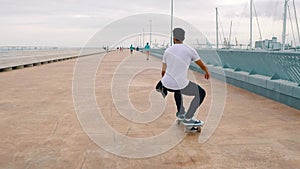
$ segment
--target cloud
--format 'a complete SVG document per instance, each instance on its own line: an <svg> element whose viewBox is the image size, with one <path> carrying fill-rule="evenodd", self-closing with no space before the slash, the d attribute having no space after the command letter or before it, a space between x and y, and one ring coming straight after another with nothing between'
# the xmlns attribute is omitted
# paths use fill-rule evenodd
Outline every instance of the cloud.
<svg viewBox="0 0 300 169"><path fill-rule="evenodd" d="M55 32L58 30L70 30L68 29L78 30L78 36L83 37L97 31L104 26L121 18L137 14L146 13L153 13L170 14L170 0L163 1L159 0L144 1L136 0L125 1L115 0L108 0L104 1L96 0L28 0L21 1L17 0L0 0L0 25L0 29L5 30L5 34L10 34L12 38L17 30L21 33L23 27L33 29L38 33L45 29ZM214 39L213 34L215 27L215 8L219 6L220 16L225 28L229 27L230 21L233 20L234 24L239 23L239 32L244 32L248 30L247 25L249 14L249 0L210 0L206 1L192 0L183 1L179 0L174 0L174 14L175 16L188 22L198 28L199 30L208 35L210 39ZM263 23L270 23L270 20L275 22L282 20L283 6L283 0L254 0L258 16L260 21L264 27ZM300 0L295 0L297 7L298 16L300 12ZM65 37L74 36L72 33L65 32Z"/></svg>
<svg viewBox="0 0 300 169"><path fill-rule="evenodd" d="M254 5L255 10L256 8L257 16L260 17L266 17L271 19L282 20L283 14L284 4L284 0L255 0L253 1ZM220 6L221 11L224 15L224 16L229 18L236 17L244 17L249 18L250 14L250 0L246 0L248 1L240 1L244 3L240 3L230 4L225 3L224 5ZM300 0L295 0L297 11L300 11ZM289 4L292 9L292 0L289 0ZM253 15L255 16L255 11L253 11Z"/></svg>

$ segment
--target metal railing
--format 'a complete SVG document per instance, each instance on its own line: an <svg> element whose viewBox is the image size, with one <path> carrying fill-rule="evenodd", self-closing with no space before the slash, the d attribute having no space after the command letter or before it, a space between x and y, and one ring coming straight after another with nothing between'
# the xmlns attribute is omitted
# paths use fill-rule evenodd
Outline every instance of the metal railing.
<svg viewBox="0 0 300 169"><path fill-rule="evenodd" d="M273 80L278 79L286 80L292 82L298 83L300 86L300 52L281 52L259 51L235 50L223 50L205 49L197 50L201 58L206 64L228 68L232 69L236 71L242 71L249 72L250 75L255 74L263 75L268 76ZM156 54L163 55L165 49L151 49L151 52Z"/></svg>

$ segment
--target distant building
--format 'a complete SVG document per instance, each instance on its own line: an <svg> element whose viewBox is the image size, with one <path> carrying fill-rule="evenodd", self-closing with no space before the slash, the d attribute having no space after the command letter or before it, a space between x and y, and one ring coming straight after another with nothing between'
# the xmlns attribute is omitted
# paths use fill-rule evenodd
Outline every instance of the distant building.
<svg viewBox="0 0 300 169"><path fill-rule="evenodd" d="M277 51L281 50L281 43L279 42L277 42L277 37L272 37L272 40L268 40L268 39L261 41L256 41L255 44L255 48L267 50Z"/></svg>

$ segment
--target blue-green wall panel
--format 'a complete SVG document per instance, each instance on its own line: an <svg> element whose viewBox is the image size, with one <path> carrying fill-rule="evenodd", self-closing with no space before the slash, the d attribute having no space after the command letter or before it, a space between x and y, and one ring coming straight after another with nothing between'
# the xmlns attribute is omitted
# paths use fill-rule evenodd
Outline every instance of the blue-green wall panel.
<svg viewBox="0 0 300 169"><path fill-rule="evenodd" d="M198 52L204 62L207 63L213 77L225 81L226 78L226 82L233 85L263 96L288 105L295 108L300 109L300 87L298 85L300 81L300 68L299 63L294 62L299 62L300 54L296 56L292 53L258 52L246 51L238 52L228 51L202 50L198 50ZM160 58L162 57L164 50L160 50L152 49L150 52ZM198 66L192 64L190 69L201 72ZM237 68L242 71L233 71ZM272 75L275 80L271 80ZM251 71L254 74L250 74ZM225 77L223 76L225 72ZM222 68L227 67L229 68Z"/></svg>

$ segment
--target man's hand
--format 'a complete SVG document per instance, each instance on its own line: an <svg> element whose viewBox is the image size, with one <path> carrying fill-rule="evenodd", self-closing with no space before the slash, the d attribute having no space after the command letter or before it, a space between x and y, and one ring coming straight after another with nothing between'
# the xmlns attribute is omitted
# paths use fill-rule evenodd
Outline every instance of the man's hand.
<svg viewBox="0 0 300 169"><path fill-rule="evenodd" d="M209 79L210 77L210 75L208 71L207 73L205 73L204 77L206 78L204 79Z"/></svg>
<svg viewBox="0 0 300 169"><path fill-rule="evenodd" d="M204 71L205 71L204 79L205 77L205 79L209 79L210 78L210 74L207 68L204 63L200 60L195 61L196 64Z"/></svg>
<svg viewBox="0 0 300 169"><path fill-rule="evenodd" d="M162 69L161 73L162 77L163 77L166 71L167 65L168 64L164 63L162 65Z"/></svg>

